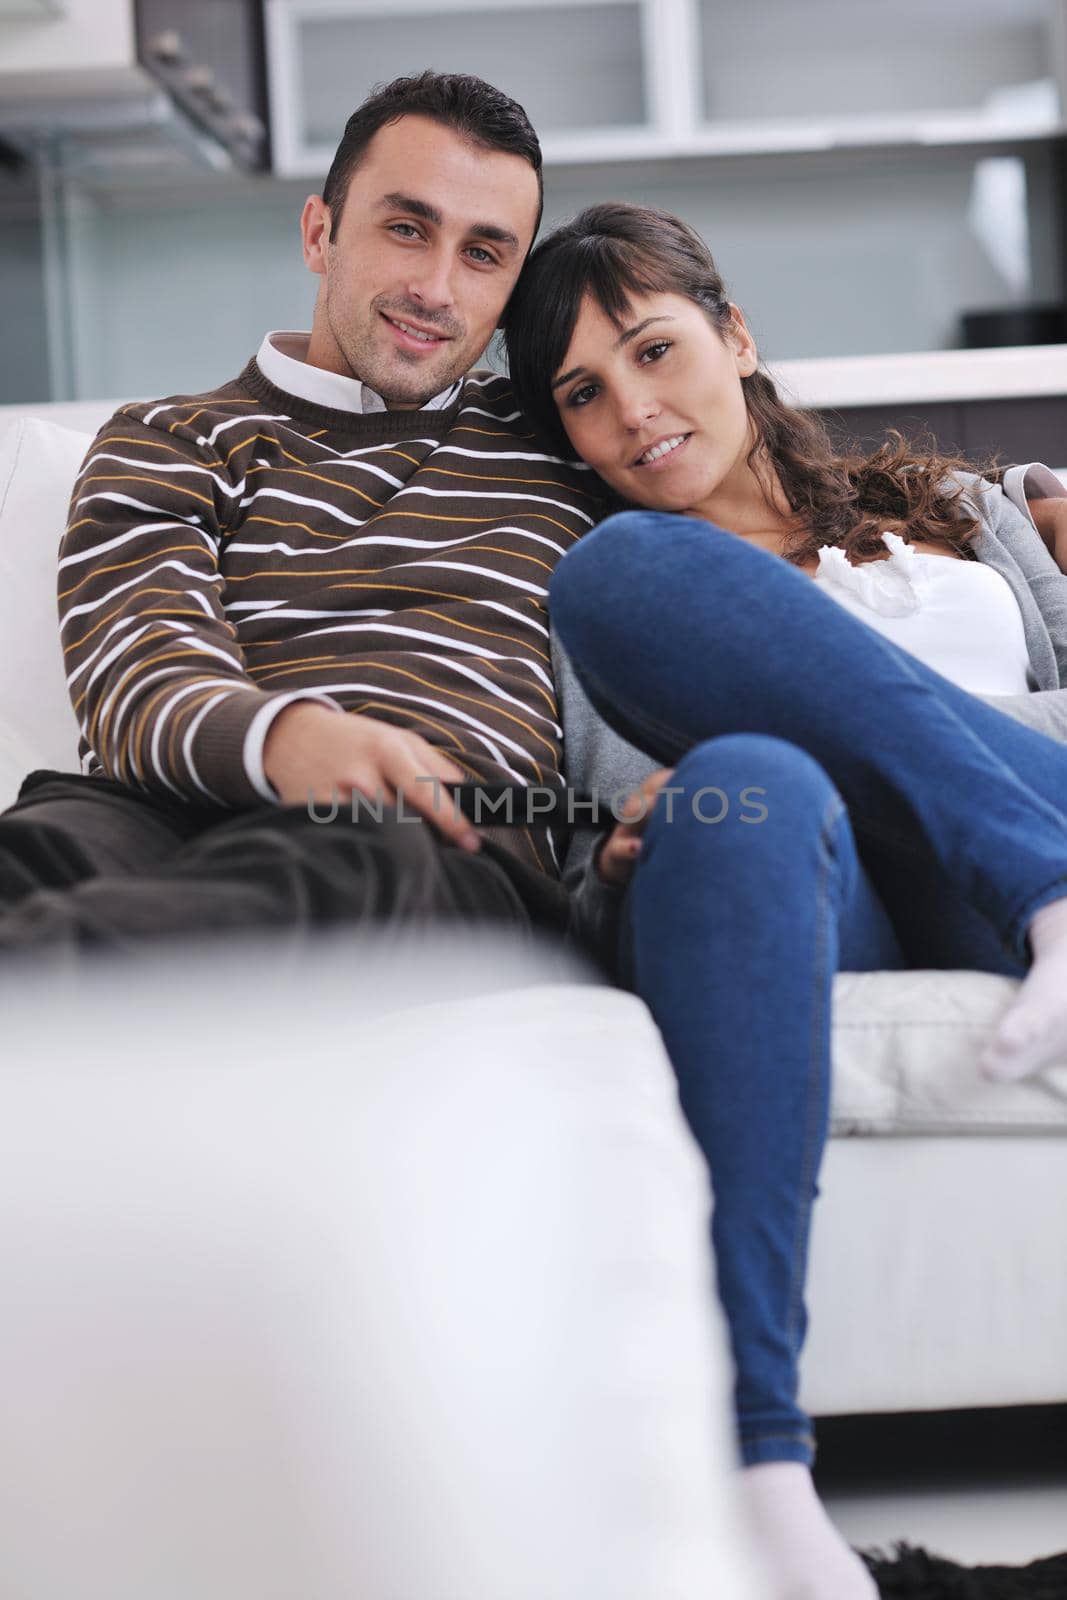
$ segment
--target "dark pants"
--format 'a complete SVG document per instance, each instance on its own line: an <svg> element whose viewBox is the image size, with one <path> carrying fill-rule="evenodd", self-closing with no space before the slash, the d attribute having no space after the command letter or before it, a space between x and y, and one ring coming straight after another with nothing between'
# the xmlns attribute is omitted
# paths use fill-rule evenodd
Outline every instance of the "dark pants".
<svg viewBox="0 0 1067 1600"><path fill-rule="evenodd" d="M314 821L305 808L262 807L237 814L157 799L102 778L39 772L25 780L17 804L0 817L0 953L57 945L139 950L149 938L280 927L291 930L342 924L413 924L445 920L503 923L519 928L562 926L566 900L561 885L528 868L490 840L473 856L444 841L427 822L400 821L388 811L380 822L364 810L355 823L344 810L333 822Z"/></svg>

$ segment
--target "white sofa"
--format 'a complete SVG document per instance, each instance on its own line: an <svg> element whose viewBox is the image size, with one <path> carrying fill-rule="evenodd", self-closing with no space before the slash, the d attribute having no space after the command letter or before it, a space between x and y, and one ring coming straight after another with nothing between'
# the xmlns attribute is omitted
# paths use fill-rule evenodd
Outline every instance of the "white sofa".
<svg viewBox="0 0 1067 1600"><path fill-rule="evenodd" d="M836 990L834 1126L817 1214L810 1295L812 1328L804 1366L802 1399L816 1415L1067 1402L1067 1066L1020 1085L990 1085L976 1072L976 1049L1011 992L1008 980L972 973L843 976ZM54 621L55 552L72 481L90 433L113 408L95 404L0 416L0 621L4 642L0 704L0 804L11 801L21 774L35 766L73 767L77 733L66 695ZM684 1166L692 1152L670 1093L669 1067L646 1012L628 995L576 982L543 984L534 1003L521 991L443 1002L435 1011L385 1020L376 1080L389 1081L380 1063L398 1059L388 1029L404 1029L404 1078L435 1060L442 1038L478 1038L479 1005L510 1016L511 1061L532 1060L531 1041L547 1041L562 1127L593 1086L635 1135L647 1116L662 1150L676 1149ZM719 1324L689 1306L660 1345L665 1352L706 1338L721 1351ZM29 976L20 1004L27 1050L49 1005L49 979ZM706 1192L691 1174L679 1214L687 1217L687 1249L703 1234ZM183 1047L195 1052L196 1029L189 1020L177 1031ZM657 1596L692 1593L681 1576L676 1587L656 1585ZM666 1221L653 1207L650 1225L661 1247ZM86 1029L86 1073L96 1058L92 1030ZM90 987L79 991L99 1015L103 1003ZM690 1367L691 1397L709 1380ZM532 1585L530 1593L562 1595L570 1590ZM594 1133L590 1147L601 1161L606 1146ZM697 1563L707 1554L698 1538L690 1552ZM467 1092L458 1056L457 1094ZM632 1593L616 1576L613 1596ZM86 1075L71 1078L84 1099ZM196 1093L209 1093L201 1071Z"/></svg>
<svg viewBox="0 0 1067 1600"><path fill-rule="evenodd" d="M5 992L0 1100L0 1253L5 1275L0 1336L0 1591L29 1600L682 1600L775 1600L754 1576L735 1499L726 1345L709 1289L703 1163L677 1118L669 1070L641 1008L602 990L569 991L527 951L521 973L486 948L376 951L342 936L297 953L274 940L65 972L23 972ZM613 1055L623 1021L633 1050L625 1063Z"/></svg>
<svg viewBox="0 0 1067 1600"><path fill-rule="evenodd" d="M365 940L342 933L310 943L277 937L163 947L139 960L56 961L43 952L0 965L0 1418L0 1591L41 1600L276 1600L706 1600L774 1600L756 1572L737 1507L726 1339L709 1281L707 1172L678 1112L670 1067L647 1012L549 950L511 949L498 938ZM0 419L0 805L9 802L27 768L76 762L54 618L56 542L86 438L49 420Z"/></svg>

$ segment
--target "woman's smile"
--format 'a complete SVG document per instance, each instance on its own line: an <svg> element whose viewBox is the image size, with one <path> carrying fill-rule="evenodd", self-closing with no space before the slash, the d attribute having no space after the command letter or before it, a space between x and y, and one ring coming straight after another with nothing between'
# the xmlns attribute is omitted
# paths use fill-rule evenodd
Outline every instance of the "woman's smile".
<svg viewBox="0 0 1067 1600"><path fill-rule="evenodd" d="M680 433L661 437L640 454L632 464L636 468L654 471L665 470L676 464L691 437L691 433Z"/></svg>

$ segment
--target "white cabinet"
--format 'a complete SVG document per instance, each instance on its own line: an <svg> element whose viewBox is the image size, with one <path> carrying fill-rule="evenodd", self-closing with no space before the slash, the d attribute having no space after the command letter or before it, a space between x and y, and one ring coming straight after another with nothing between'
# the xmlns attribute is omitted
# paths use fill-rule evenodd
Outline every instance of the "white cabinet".
<svg viewBox="0 0 1067 1600"><path fill-rule="evenodd" d="M1062 94L1065 60L1062 0L893 0L892 8L875 0L699 0L701 122L704 138L724 148L759 148L760 141L786 148L906 142L945 144L1045 137L1063 130Z"/></svg>
<svg viewBox="0 0 1067 1600"><path fill-rule="evenodd" d="M22 99L108 93L123 96L142 92L149 81L137 62L133 0L62 0L62 5L35 5L32 15L23 0L15 12L12 0L0 2L0 102L11 103Z"/></svg>
<svg viewBox="0 0 1067 1600"><path fill-rule="evenodd" d="M48 161L72 174L107 179L108 173L167 176L190 165L223 171L233 166L265 167L265 88L263 80L260 0L62 0L62 15L9 17L3 8L16 0L0 0L0 134L32 154L45 150Z"/></svg>
<svg viewBox="0 0 1067 1600"><path fill-rule="evenodd" d="M348 116L375 84L431 66L438 70L475 73L502 89L524 105L542 139L546 161L640 155L666 135L677 115L680 88L673 78L677 23L686 16L675 0L267 0L267 40L275 171L285 176L324 172Z"/></svg>
<svg viewBox="0 0 1067 1600"><path fill-rule="evenodd" d="M427 67L477 73L521 101L541 136L546 164L815 150L843 145L993 143L1048 137L1063 131L1064 0L895 0L891 9L881 0L267 0L268 58L276 171L286 176L323 174L348 116L375 84Z"/></svg>

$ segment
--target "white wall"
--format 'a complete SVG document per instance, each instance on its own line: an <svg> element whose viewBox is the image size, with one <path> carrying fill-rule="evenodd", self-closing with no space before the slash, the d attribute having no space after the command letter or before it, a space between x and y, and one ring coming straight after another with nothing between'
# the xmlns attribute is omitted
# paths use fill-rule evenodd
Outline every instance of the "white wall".
<svg viewBox="0 0 1067 1600"><path fill-rule="evenodd" d="M631 168L592 183L556 177L549 186L546 222L550 225L596 199L621 198L668 208L695 225L712 250L729 286L771 358L869 354L943 349L957 344L959 312L1007 306L1012 295L973 237L967 215L976 155L966 150L851 153L672 166L650 175ZM1033 274L1028 301L1057 301L1064 297L1056 219L1059 209L1051 151L1035 145L1026 153Z"/></svg>
<svg viewBox="0 0 1067 1600"><path fill-rule="evenodd" d="M0 283L3 287L2 343L0 347L0 403L48 399L50 392L41 225L34 184L17 177L0 174Z"/></svg>
<svg viewBox="0 0 1067 1600"><path fill-rule="evenodd" d="M550 172L546 188L546 228L598 199L624 198L673 208L702 231L770 358L937 350L955 344L959 312L1010 304L1011 294L972 236L967 211L976 156L967 149L696 162ZM303 183L201 182L188 189L76 195L65 216L72 294L71 397L158 394L205 389L237 373L268 327L308 326L317 282L302 265L298 227ZM47 354L38 224L23 199L0 207L0 273L6 289L0 402L47 398ZM1026 298L1037 303L1063 298L1056 173L1052 148L1036 144L1026 150L1033 278Z"/></svg>
<svg viewBox="0 0 1067 1600"><path fill-rule="evenodd" d="M255 198L223 205L215 195L207 203L170 201L164 204L98 208L79 225L77 285L81 311L76 320L82 333L76 357L76 396L197 392L234 377L254 351L267 328L309 326L317 281L302 265L298 224L303 195L299 190L272 196L267 203Z"/></svg>
<svg viewBox="0 0 1067 1600"><path fill-rule="evenodd" d="M770 358L941 349L955 344L959 312L1009 303L1010 293L971 235L966 215L976 155L963 149L916 154L892 152L692 164L550 173L546 192L546 227L597 199L625 198L675 209L703 233ZM308 326L317 281L303 268L297 224L306 188L297 182L256 187L247 183L155 197L130 193L80 207L72 232L76 288L75 395L157 394L204 389L237 373L268 327ZM1052 152L1036 145L1027 152L1034 275L1028 299L1057 301L1062 295Z"/></svg>

